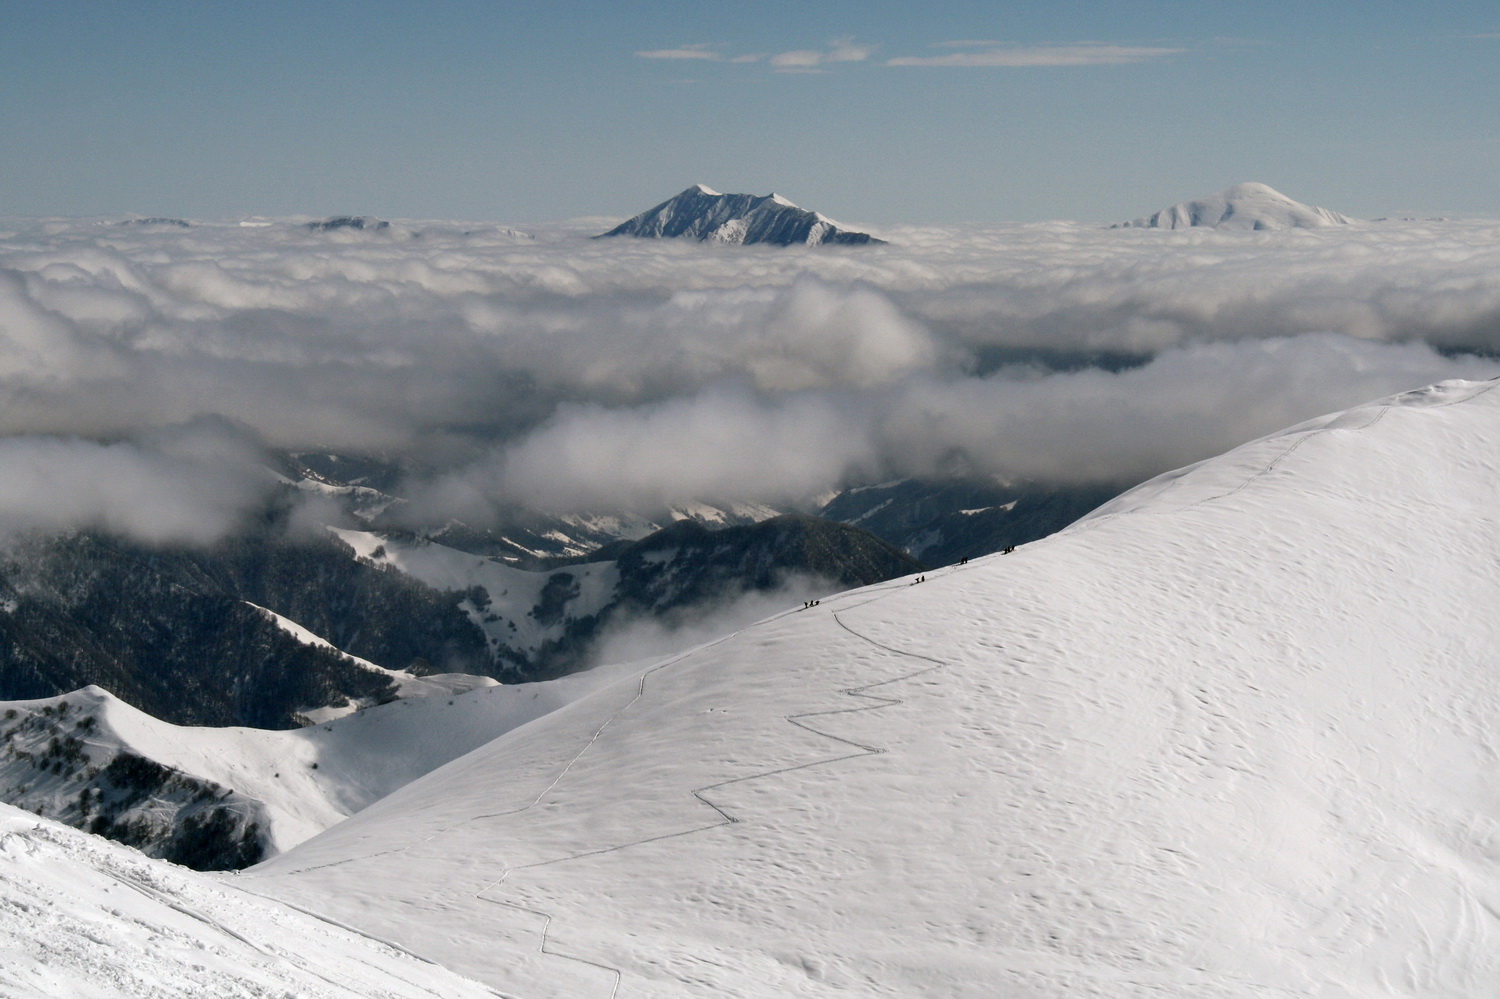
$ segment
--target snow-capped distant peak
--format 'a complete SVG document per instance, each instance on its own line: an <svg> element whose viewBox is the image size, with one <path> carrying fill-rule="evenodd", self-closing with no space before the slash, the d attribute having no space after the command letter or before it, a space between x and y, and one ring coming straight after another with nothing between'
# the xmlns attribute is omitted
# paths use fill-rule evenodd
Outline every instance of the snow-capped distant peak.
<svg viewBox="0 0 1500 999"><path fill-rule="evenodd" d="M761 196L746 194L721 194L701 184L696 184L675 197L631 219L600 236L628 235L647 238L686 237L704 241L735 244L767 243L779 246L836 244L851 245L876 244L884 242L865 233L845 230L818 213L804 210L778 193Z"/></svg>
<svg viewBox="0 0 1500 999"><path fill-rule="evenodd" d="M1265 183L1253 182L1242 182L1226 189L1221 196L1228 200L1240 200L1256 198L1264 198L1286 202L1293 201Z"/></svg>
<svg viewBox="0 0 1500 999"><path fill-rule="evenodd" d="M1350 223L1350 219L1334 211L1300 203L1262 183L1246 182L1231 186L1220 193L1177 204L1149 216L1116 225L1112 228L1154 228L1175 229L1197 227L1250 230L1272 230L1292 228L1313 228Z"/></svg>

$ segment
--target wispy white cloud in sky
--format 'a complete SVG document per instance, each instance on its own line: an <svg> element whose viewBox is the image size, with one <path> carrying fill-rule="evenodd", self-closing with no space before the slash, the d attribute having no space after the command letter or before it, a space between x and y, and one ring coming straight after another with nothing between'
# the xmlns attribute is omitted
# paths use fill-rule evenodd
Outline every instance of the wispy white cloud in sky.
<svg viewBox="0 0 1500 999"><path fill-rule="evenodd" d="M1089 42L1068 45L1016 46L993 40L961 39L932 43L931 48L954 50L941 55L893 57L885 62L889 66L983 67L1041 67L1119 65L1158 61L1185 52L1184 48L1121 45ZM878 46L858 43L851 36L832 40L826 48L788 50L767 57L763 52L728 56L719 47L705 43L634 52L637 57L649 59L736 63L749 63L767 60L773 71L787 73L823 73L833 64L867 61Z"/></svg>
<svg viewBox="0 0 1500 999"><path fill-rule="evenodd" d="M707 44L694 44L665 49L636 51L635 56L640 58L664 60L682 60L725 61L727 57Z"/></svg>
<svg viewBox="0 0 1500 999"><path fill-rule="evenodd" d="M1187 51L1181 48L1134 46L1102 44L986 48L980 51L959 51L937 56L903 56L887 60L887 66L976 67L1042 67L1120 65L1158 61ZM967 48L980 43L954 42L939 44L955 48Z"/></svg>
<svg viewBox="0 0 1500 999"><path fill-rule="evenodd" d="M754 63L766 59L766 53L746 53L730 56L721 51L721 47L705 43L699 43L664 49L636 51L634 55L639 58L658 60L679 60L739 64Z"/></svg>
<svg viewBox="0 0 1500 999"><path fill-rule="evenodd" d="M850 36L832 40L828 48L817 50L796 50L784 52L771 57L770 65L779 72L796 72L817 71L831 63L855 62L864 61L873 53L875 46L856 43Z"/></svg>

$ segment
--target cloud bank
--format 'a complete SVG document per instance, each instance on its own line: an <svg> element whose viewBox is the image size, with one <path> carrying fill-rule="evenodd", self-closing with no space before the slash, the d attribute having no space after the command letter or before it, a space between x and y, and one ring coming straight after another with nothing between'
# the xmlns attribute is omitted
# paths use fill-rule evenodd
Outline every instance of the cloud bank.
<svg viewBox="0 0 1500 999"><path fill-rule="evenodd" d="M317 233L295 222L153 226L13 220L0 228L0 524L94 523L155 538L207 536L259 499L240 458L194 457L193 474L151 436L213 416L276 449L382 453L420 470L408 487L424 516L479 516L508 502L557 508L645 508L703 498L795 503L844 484L897 475L958 472L1067 482L1136 480L1302 419L1444 378L1495 375L1500 355L1500 223L1387 222L1278 233L1160 232L1075 224L882 228L891 246L832 249L703 246L666 241L585 239L596 227L549 226L528 237L494 226L404 222L380 231ZM135 522L123 511L136 503L167 511L183 503L203 516ZM141 500L150 477L197 485ZM64 486L77 502L47 504Z"/></svg>

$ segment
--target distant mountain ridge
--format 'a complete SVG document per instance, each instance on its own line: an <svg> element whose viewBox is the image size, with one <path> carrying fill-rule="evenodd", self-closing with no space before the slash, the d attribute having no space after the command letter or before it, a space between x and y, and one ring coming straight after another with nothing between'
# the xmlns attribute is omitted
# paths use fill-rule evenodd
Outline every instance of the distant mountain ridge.
<svg viewBox="0 0 1500 999"><path fill-rule="evenodd" d="M810 245L872 245L886 242L866 233L844 229L820 213L805 210L779 195L722 194L701 184L696 184L670 199L636 216L596 238L627 235L645 238L692 238L701 241L735 244Z"/></svg>
<svg viewBox="0 0 1500 999"><path fill-rule="evenodd" d="M326 219L307 223L305 227L314 232L328 232L342 229L363 230L374 231L388 229L392 226L388 221L370 216L346 216L332 216Z"/></svg>
<svg viewBox="0 0 1500 999"><path fill-rule="evenodd" d="M1159 211L1152 215L1116 225L1110 228L1146 228L1177 229L1201 227L1237 230L1275 230L1293 228L1314 228L1351 223L1349 218L1332 210L1300 203L1264 184L1249 182L1235 185L1217 194L1177 204Z"/></svg>

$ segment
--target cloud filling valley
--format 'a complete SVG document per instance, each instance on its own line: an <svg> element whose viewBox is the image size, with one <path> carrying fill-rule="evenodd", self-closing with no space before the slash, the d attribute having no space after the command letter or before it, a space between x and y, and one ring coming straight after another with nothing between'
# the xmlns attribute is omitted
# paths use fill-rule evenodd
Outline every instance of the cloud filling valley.
<svg viewBox="0 0 1500 999"><path fill-rule="evenodd" d="M179 225L12 219L0 226L0 526L100 526L154 541L212 539L266 495L266 477L248 472L259 448L381 454L407 464L414 517L481 520L508 503L553 510L650 510L695 499L797 505L845 485L909 475L990 475L1013 481L1132 483L1315 415L1447 378L1488 378L1500 369L1500 222L1395 221L1269 233L1115 230L1073 223L886 228L887 246L844 248L719 247L664 241L583 238L598 228L561 224L525 234L496 226L401 222L386 229L315 231L294 221Z"/></svg>

